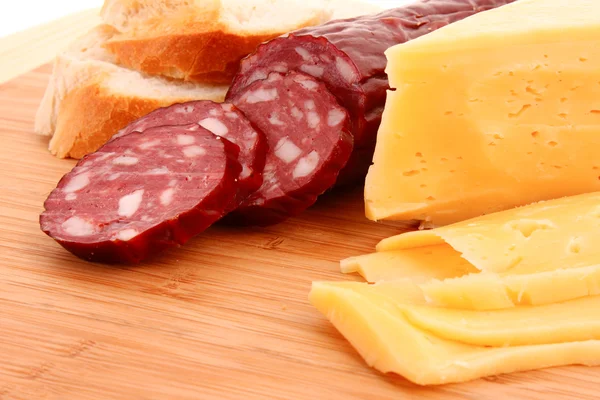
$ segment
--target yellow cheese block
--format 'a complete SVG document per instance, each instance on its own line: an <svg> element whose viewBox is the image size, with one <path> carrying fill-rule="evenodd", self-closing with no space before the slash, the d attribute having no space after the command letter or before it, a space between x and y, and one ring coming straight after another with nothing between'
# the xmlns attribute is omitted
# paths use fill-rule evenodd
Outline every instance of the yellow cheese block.
<svg viewBox="0 0 600 400"><path fill-rule="evenodd" d="M389 84L397 90L389 92L378 136L374 160L366 181L365 200L367 217L374 220L389 219L399 220L418 219L444 225L476 216L538 201L600 190L600 8L598 0L521 0L514 3L470 17L409 42L391 48L387 51Z"/></svg>
<svg viewBox="0 0 600 400"><path fill-rule="evenodd" d="M315 282L310 295L311 303L329 319L357 350L369 365L383 372L397 373L418 384L429 385L466 381L492 375L572 364L595 365L600 364L600 341L594 340L506 347L486 347L467 344L441 338L427 331L419 329L409 322L400 308L384 294L379 294L364 286ZM409 288L406 297L410 299L415 295Z"/></svg>

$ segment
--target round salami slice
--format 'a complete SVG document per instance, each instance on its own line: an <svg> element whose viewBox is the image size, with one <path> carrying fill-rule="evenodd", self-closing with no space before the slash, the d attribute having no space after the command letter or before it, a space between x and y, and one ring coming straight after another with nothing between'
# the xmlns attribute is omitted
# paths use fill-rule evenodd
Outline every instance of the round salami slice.
<svg viewBox="0 0 600 400"><path fill-rule="evenodd" d="M150 128L161 126L171 126L186 125L196 123L215 134L225 138L240 147L239 161L242 166L242 172L239 178L238 191L234 208L238 205L251 193L257 190L262 183L262 171L264 167L267 151L266 139L261 131L252 125L236 107L228 103L217 103L206 100L201 100L177 104L156 110L133 122L113 136L113 139L120 137L135 131L142 132Z"/></svg>
<svg viewBox="0 0 600 400"><path fill-rule="evenodd" d="M148 129L143 133L135 132L109 142L97 151L83 158L70 173L64 176L44 204L45 210L40 217L41 229L73 254L86 260L113 263L136 263L166 248L183 244L221 218L234 198L241 167L237 159L239 150L237 146L197 125L179 127L160 127Z"/></svg>
<svg viewBox="0 0 600 400"><path fill-rule="evenodd" d="M352 138L349 132L349 116L345 109L339 105L323 84L308 75L293 72L288 74L272 73L264 80L255 82L230 99L266 136L270 148L263 173L263 183L259 190L249 196L241 206L228 217L228 221L235 220L246 224L267 225L280 222L291 216L295 216L313 204L318 196L334 184L339 173L346 163L352 151Z"/></svg>
<svg viewBox="0 0 600 400"><path fill-rule="evenodd" d="M338 179L339 184L361 183L371 163L375 145L377 132L381 119L389 86L385 69L387 61L384 52L390 47L419 37L449 24L477 13L510 3L515 0L422 0L376 14L341 20L334 20L322 25L304 28L260 45L255 52L243 60L226 98L234 98L252 82L263 79L271 72L301 71L323 81L342 106L348 110L351 116L351 128L354 139L354 153Z"/></svg>

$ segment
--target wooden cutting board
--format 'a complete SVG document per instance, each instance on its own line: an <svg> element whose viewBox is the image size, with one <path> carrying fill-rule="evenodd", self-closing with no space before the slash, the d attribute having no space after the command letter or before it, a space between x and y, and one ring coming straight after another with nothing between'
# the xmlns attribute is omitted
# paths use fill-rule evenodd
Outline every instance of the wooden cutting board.
<svg viewBox="0 0 600 400"><path fill-rule="evenodd" d="M182 248L173 250L150 262L134 267L96 265L77 260L39 230L38 218L43 202L63 174L72 168L74 161L56 159L47 152L47 138L32 134L33 118L51 70L47 65L0 86L0 399L5 400L236 399L565 399L596 399L600 390L600 368L571 367L515 374L434 388L417 387L397 376L383 375L369 368L345 340L306 300L312 280L353 280L339 272L339 259L372 251L379 240L405 230L401 225L372 223L364 218L360 189L327 195L300 217L277 226L261 229L215 227Z"/></svg>

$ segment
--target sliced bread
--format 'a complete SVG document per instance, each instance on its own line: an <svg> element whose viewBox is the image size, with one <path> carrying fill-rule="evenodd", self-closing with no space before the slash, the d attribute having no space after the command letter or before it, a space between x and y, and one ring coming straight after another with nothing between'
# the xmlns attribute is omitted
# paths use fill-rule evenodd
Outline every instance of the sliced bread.
<svg viewBox="0 0 600 400"><path fill-rule="evenodd" d="M148 77L138 72L120 67L112 63L113 57L101 46L118 31L109 26L103 25L96 28L77 41L65 52L57 56L54 65L53 73L42 102L36 116L35 132L45 135L53 135L49 147L53 154L62 158L68 157L79 158L94 151L107 141L113 134L134 120L158 108L172 104L196 99L223 100L227 87L178 82L156 77Z"/></svg>
<svg viewBox="0 0 600 400"><path fill-rule="evenodd" d="M101 14L105 21L123 32L107 41L106 47L115 57L118 64L152 75L159 75L189 81L209 83L230 83L242 58L253 51L262 42L303 27L321 24L333 18L346 17L376 11L379 7L354 0L347 1L337 0L133 0L106 0Z"/></svg>

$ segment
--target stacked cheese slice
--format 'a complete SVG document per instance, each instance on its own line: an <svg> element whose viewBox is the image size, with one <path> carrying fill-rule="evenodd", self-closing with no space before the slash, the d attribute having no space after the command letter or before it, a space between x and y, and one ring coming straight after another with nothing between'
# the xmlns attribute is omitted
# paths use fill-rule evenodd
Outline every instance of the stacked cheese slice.
<svg viewBox="0 0 600 400"><path fill-rule="evenodd" d="M384 372L395 372L421 385L464 381L494 374L571 364L600 365L600 191L600 15L599 0L521 0L474 16L387 51L391 87L378 136L377 147L365 189L366 215L372 219L418 219L446 227L400 235L380 242L375 253L342 261L343 272L359 272L369 283L314 283L310 301L341 331L370 365ZM510 208L560 198L515 209Z"/></svg>
<svg viewBox="0 0 600 400"><path fill-rule="evenodd" d="M395 372L418 384L438 384L463 381L490 375L569 364L600 365L600 225L600 192L545 202L481 217L434 230L406 233L380 242L375 253L342 261L343 272L359 272L369 283L343 282L314 282L310 298L312 302L354 346L370 365L384 372Z"/></svg>

